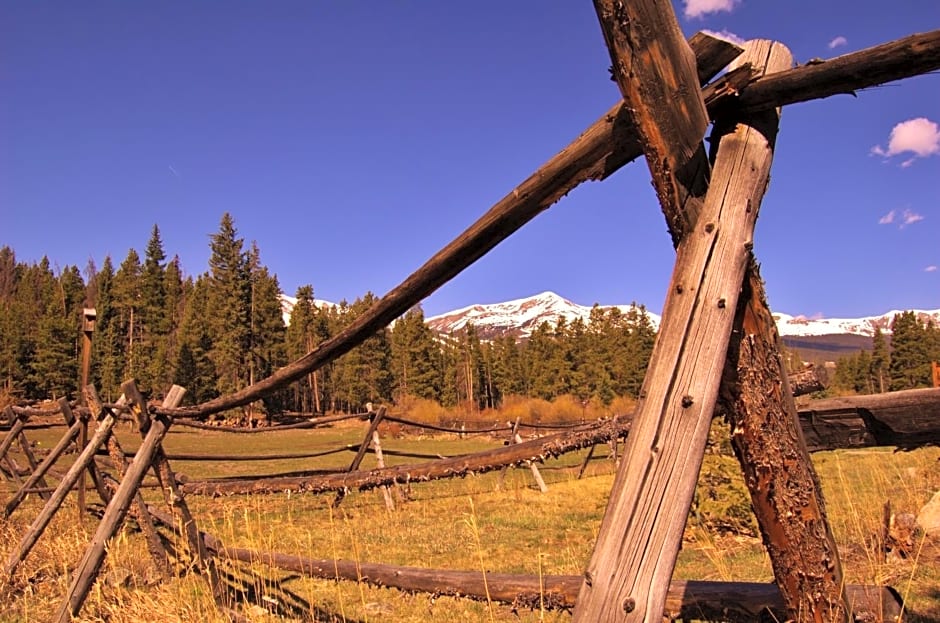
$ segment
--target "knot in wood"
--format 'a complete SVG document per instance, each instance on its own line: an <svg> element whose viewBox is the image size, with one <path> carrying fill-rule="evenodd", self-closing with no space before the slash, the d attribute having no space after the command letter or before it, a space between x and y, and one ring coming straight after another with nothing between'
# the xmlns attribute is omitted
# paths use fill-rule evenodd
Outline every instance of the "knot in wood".
<svg viewBox="0 0 940 623"><path fill-rule="evenodd" d="M681 403L684 408L688 408L692 406L694 402L692 397L689 395L684 395L682 398Z"/></svg>
<svg viewBox="0 0 940 623"><path fill-rule="evenodd" d="M707 223L705 226L705 232L708 233L712 233L715 229L715 224L713 223Z"/></svg>
<svg viewBox="0 0 940 623"><path fill-rule="evenodd" d="M717 303L718 307L718 308L723 309L726 307L726 299L724 298L720 298Z"/></svg>
<svg viewBox="0 0 940 623"><path fill-rule="evenodd" d="M675 290L677 294L682 294L684 291L684 289L682 285L681 284L677 284L675 287Z"/></svg>
<svg viewBox="0 0 940 623"><path fill-rule="evenodd" d="M636 606L635 598L629 597L624 600L622 605L623 611L628 614L635 610Z"/></svg>

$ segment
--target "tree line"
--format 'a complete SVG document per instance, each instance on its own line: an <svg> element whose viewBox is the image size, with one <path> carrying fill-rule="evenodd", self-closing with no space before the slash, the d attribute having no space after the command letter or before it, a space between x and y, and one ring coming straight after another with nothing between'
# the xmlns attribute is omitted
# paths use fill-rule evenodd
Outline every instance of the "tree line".
<svg viewBox="0 0 940 623"><path fill-rule="evenodd" d="M340 332L377 301L372 293L331 306L315 304L312 284L298 288L288 324L284 320L279 280L262 262L258 246L240 239L232 216L224 213L218 231L210 236L208 272L187 277L177 255L168 260L158 225L154 225L142 256L132 247L117 268L109 255L98 268L91 260L82 272L75 265L55 270L47 257L32 265L17 261L12 247L0 247L0 388L22 400L76 395L79 388L82 309L96 309L90 380L106 400L116 400L122 380L133 377L144 392L156 398L174 382L187 388L190 402L201 402L242 388L262 378ZM393 402L407 396L435 401L445 407L496 408L510 395L551 400L562 395L609 404L616 396L638 396L656 334L644 307L635 305L628 312L594 306L588 321L543 323L525 341L506 336L484 341L472 325L448 335L437 335L428 328L419 305L348 353L264 401L263 412L346 412L362 410L368 402Z"/></svg>
<svg viewBox="0 0 940 623"><path fill-rule="evenodd" d="M892 320L890 342L880 328L876 328L872 340L872 350L862 350L855 354L837 360L832 386L834 390L862 394L879 393L932 386L931 361L940 361L940 329L931 320L921 321L913 311L905 311L894 316Z"/></svg>

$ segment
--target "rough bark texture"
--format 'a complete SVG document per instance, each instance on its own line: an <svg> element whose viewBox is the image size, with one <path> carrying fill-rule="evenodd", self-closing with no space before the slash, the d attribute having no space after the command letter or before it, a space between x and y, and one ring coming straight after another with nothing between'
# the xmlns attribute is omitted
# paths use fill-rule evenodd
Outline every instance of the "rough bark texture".
<svg viewBox="0 0 940 623"><path fill-rule="evenodd" d="M824 621L851 620L851 608L843 591L843 578L837 547L827 521L821 488L804 441L799 419L787 384L777 331L765 298L756 263L752 262L739 308L723 379L720 406L732 426L732 445L740 461L764 543L769 553L776 580L785 601L788 618L797 621Z"/></svg>
<svg viewBox="0 0 940 623"><path fill-rule="evenodd" d="M595 0L594 4L612 61L612 74L620 89L633 124L637 129L648 166L674 242L678 243L691 228L701 207L700 201L706 184L708 165L701 141L708 123L708 115L697 82L694 55L682 36L670 2L659 0L634 0L628 3L617 0Z"/></svg>

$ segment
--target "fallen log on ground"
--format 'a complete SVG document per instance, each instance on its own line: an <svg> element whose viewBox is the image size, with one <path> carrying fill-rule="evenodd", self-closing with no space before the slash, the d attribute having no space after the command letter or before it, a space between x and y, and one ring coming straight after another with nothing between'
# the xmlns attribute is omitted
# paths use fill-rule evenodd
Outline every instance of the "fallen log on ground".
<svg viewBox="0 0 940 623"><path fill-rule="evenodd" d="M842 397L813 401L799 408L802 427L810 451L827 449L881 446L892 446L904 449L940 444L940 388L906 390L880 394Z"/></svg>
<svg viewBox="0 0 940 623"><path fill-rule="evenodd" d="M482 600L489 599L528 609L568 609L573 607L583 578L579 575L553 575L537 576L488 572L485 577L481 571L444 570L390 565L348 560L317 560L294 555L226 547L213 537L205 535L207 547L221 557L251 564L260 563L288 571L325 579L339 579L404 590ZM779 589L772 583L690 581L673 580L669 586L664 615L668 619L700 619L735 622L753 622L772 615L774 620L785 620L785 608ZM896 621L901 612L901 597L890 587L848 585L847 589L858 621Z"/></svg>

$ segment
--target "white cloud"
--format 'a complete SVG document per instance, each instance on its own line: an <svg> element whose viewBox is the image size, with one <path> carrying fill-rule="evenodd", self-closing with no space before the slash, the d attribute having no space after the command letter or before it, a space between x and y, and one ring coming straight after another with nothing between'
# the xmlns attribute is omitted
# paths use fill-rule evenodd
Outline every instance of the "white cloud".
<svg viewBox="0 0 940 623"><path fill-rule="evenodd" d="M707 14L724 11L731 12L733 8L740 0L684 0L685 4L684 15L688 18L702 17Z"/></svg>
<svg viewBox="0 0 940 623"><path fill-rule="evenodd" d="M907 209L905 209L902 214L902 219L901 223L899 227L902 228L908 225L924 220L925 217L922 215L911 211Z"/></svg>
<svg viewBox="0 0 940 623"><path fill-rule="evenodd" d="M745 39L732 32L731 32L726 29L719 31L713 31L705 29L702 32L717 38L726 40L736 44L741 45L745 43Z"/></svg>
<svg viewBox="0 0 940 623"><path fill-rule="evenodd" d="M838 36L830 41L828 45L829 49L834 49L834 48L846 45L848 43L847 39L843 36Z"/></svg>
<svg viewBox="0 0 940 623"><path fill-rule="evenodd" d="M918 222L924 220L924 216L909 209L905 209L900 211L893 209L879 219L878 224L883 225L892 224L897 222L899 230L907 226Z"/></svg>
<svg viewBox="0 0 940 623"><path fill-rule="evenodd" d="M887 150L878 144L872 148L871 153L887 158L904 153L910 153L914 155L901 163L901 167L905 168L910 166L916 158L940 154L940 128L938 124L925 118L921 117L912 119L899 123L892 128L889 138Z"/></svg>
<svg viewBox="0 0 940 623"><path fill-rule="evenodd" d="M937 265L930 265L926 267L925 267L924 271L927 272L935 272L939 269Z"/></svg>

